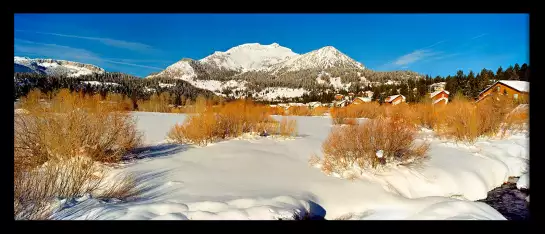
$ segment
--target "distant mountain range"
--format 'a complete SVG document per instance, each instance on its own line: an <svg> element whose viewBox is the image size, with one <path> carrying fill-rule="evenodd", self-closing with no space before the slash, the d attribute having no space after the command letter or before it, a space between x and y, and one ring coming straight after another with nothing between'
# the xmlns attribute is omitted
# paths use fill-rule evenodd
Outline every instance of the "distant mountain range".
<svg viewBox="0 0 545 234"><path fill-rule="evenodd" d="M281 98L299 97L306 93L317 90L321 91L330 90L334 91L355 89L370 85L393 84L409 79L418 79L424 76L411 71L378 72L367 69L363 65L331 46L328 46L302 54L297 54L290 49L275 43L264 45L257 43L249 43L236 46L224 52L217 51L203 59L197 60L185 58L169 66L163 71L149 75L147 79L163 78L168 79L178 79L186 81L198 88L209 90L219 95L240 97L250 95L257 99L273 100ZM93 65L61 60L47 59L34 59L19 57L14 57L14 72L31 72L50 75L63 75L71 77L96 73L105 73L104 69Z"/></svg>
<svg viewBox="0 0 545 234"><path fill-rule="evenodd" d="M27 72L50 75L55 75L72 77L76 77L82 75L87 75L97 73L101 74L105 72L105 70L99 67L93 65L63 60L47 59L32 59L24 57L20 57L14 56L14 72Z"/></svg>
<svg viewBox="0 0 545 234"><path fill-rule="evenodd" d="M267 99L298 97L314 89L327 90L346 90L357 86L362 87L369 85L378 85L384 83L394 84L407 79L416 79L424 77L417 73L409 71L381 72L372 71L332 46L328 46L302 54L295 53L290 49L275 43L268 45L264 45L257 43L249 43L236 46L224 52L216 52L200 60L196 60L185 58L171 65L161 72L150 75L145 78L155 78L160 77L185 80L199 88L206 89L219 94L238 96L244 96L250 94L255 97Z"/></svg>

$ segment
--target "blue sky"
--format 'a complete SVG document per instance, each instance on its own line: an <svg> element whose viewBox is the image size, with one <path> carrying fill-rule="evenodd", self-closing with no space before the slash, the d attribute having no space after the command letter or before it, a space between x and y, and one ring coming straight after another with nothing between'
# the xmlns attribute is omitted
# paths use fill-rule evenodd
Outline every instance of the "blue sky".
<svg viewBox="0 0 545 234"><path fill-rule="evenodd" d="M152 72L157 72L183 58L200 59L216 51L224 51L234 46L246 43L270 44L274 42L291 49L298 54L330 45L365 65L369 69L384 71L391 70L410 70L431 75L453 75L458 69L479 71L483 68L496 70L500 66L506 67L515 63L529 63L529 17L525 14L16 14L15 19L14 55L35 58L47 57L95 64L109 71L117 71L143 77Z"/></svg>

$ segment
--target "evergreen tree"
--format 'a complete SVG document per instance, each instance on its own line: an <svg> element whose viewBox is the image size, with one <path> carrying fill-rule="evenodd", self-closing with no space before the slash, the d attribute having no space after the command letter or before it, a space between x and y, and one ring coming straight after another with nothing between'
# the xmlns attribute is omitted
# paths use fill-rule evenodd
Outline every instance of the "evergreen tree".
<svg viewBox="0 0 545 234"><path fill-rule="evenodd" d="M495 79L496 80L503 80L504 75L503 68L500 66L497 70L496 72Z"/></svg>

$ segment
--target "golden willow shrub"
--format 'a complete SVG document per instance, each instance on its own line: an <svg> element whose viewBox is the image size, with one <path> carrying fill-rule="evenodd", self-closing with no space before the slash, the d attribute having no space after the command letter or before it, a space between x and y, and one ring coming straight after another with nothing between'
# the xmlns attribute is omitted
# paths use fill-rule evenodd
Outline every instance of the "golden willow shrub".
<svg viewBox="0 0 545 234"><path fill-rule="evenodd" d="M311 115L314 116L322 116L328 112L329 110L329 108L324 106L318 106L311 109Z"/></svg>
<svg viewBox="0 0 545 234"><path fill-rule="evenodd" d="M167 92L163 92L158 95L156 94L151 95L150 99L148 100L138 100L137 103L138 107L138 111L153 112L160 112L167 113L171 112L171 107L168 105L173 104L174 104L175 100L175 95L171 95L171 94Z"/></svg>
<svg viewBox="0 0 545 234"><path fill-rule="evenodd" d="M478 137L483 136L497 136L506 120L509 113L513 110L515 103L510 99L499 95L486 98L480 102L476 103L462 96L458 96L444 108L438 118L436 130L439 134L449 138L453 138L457 141L462 141L471 143L475 142Z"/></svg>
<svg viewBox="0 0 545 234"><path fill-rule="evenodd" d="M78 93L72 93L67 90L60 90L48 105L42 105L26 98L21 98L22 106L28 108L26 114L16 114L14 125L15 146L14 151L16 159L29 165L36 166L54 158L69 158L77 156L87 156L96 161L117 162L127 152L140 144L140 136L136 129L133 119L128 112L117 111L121 108L114 107L101 103L100 96L88 96Z"/></svg>
<svg viewBox="0 0 545 234"><path fill-rule="evenodd" d="M306 106L290 106L287 111L288 113L288 115L299 116L308 116L312 115L312 113L310 109Z"/></svg>
<svg viewBox="0 0 545 234"><path fill-rule="evenodd" d="M378 117L380 118L368 120L364 123L356 125L338 126L334 127L326 140L322 146L324 157L322 164L322 170L328 174L333 172L341 174L345 171L351 169L356 165L363 169L375 168L381 164L404 164L425 158L429 145L425 143L421 144L415 144L416 130L412 125L404 122ZM382 157L377 157L378 150L382 151Z"/></svg>
<svg viewBox="0 0 545 234"><path fill-rule="evenodd" d="M125 153L139 145L140 141L140 136L129 113L121 111L128 107L123 105L123 98L116 97L110 98L107 103L98 95L87 96L80 93L73 93L67 90L60 90L49 100L45 102L39 100L39 91L34 91L20 100L26 111L22 113L15 113L14 130L14 218L19 219L47 219L51 211L48 207L51 199L59 197L69 197L80 196L86 193L92 193L98 197L115 196L122 199L127 196L136 194L135 188L136 182L127 178L117 178L111 181L107 187L102 188L103 169L95 162L118 162ZM99 194L95 193L97 189L103 190ZM119 106L113 105L117 101Z"/></svg>
<svg viewBox="0 0 545 234"><path fill-rule="evenodd" d="M254 102L246 100L238 100L227 103L215 110L210 108L196 114L188 116L184 123L175 125L169 133L169 138L181 143L189 143L199 145L205 145L219 140L231 138L239 136L245 133L273 134L292 135L295 131L295 120L287 121L279 123L270 117L270 110L267 106L255 104Z"/></svg>

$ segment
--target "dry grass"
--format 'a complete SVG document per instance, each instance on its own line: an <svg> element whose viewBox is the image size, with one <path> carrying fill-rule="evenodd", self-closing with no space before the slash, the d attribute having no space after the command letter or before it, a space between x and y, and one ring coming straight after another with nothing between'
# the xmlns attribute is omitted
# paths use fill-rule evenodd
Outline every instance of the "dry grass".
<svg viewBox="0 0 545 234"><path fill-rule="evenodd" d="M291 120L284 123L281 121L279 124L270 117L269 110L266 106L256 104L250 101L244 100L237 100L218 107L217 109L211 108L201 109L201 112L193 116L189 116L183 124L178 124L168 133L170 138L180 143L188 143L200 145L205 145L218 140L231 138L239 136L245 133L260 133L288 135L293 134L294 130L290 129L295 127L295 120Z"/></svg>
<svg viewBox="0 0 545 234"><path fill-rule="evenodd" d="M140 144L140 136L135 127L134 121L127 112L123 112L128 106L123 104L127 100L122 97L111 96L109 101L102 100L99 95L87 96L80 93L72 93L67 90L61 90L51 98L49 104L37 99L39 92L33 92L20 100L26 111L24 114L16 114L14 125L14 168L15 218L20 219L40 219L47 218L51 199L58 197L73 197L96 191L102 180L102 170L94 162L118 162L123 155ZM104 196L116 195L121 196L128 193L135 184L121 179L113 183L121 183L104 190L110 192Z"/></svg>
<svg viewBox="0 0 545 234"><path fill-rule="evenodd" d="M453 140L474 143L479 136L497 136L502 130L501 126L505 126L505 121L510 121L507 117L514 107L514 103L509 99L501 96L495 97L490 97L476 104L473 102L461 96L457 96L448 106L444 108L439 116L435 130L441 135L448 138L453 138Z"/></svg>
<svg viewBox="0 0 545 234"><path fill-rule="evenodd" d="M334 128L322 146L322 150L324 154L324 159L322 163L322 170L326 173L336 172L341 174L345 171L352 168L356 164L361 168L375 168L378 164L395 163L409 163L418 159L424 158L429 146L428 144L423 144L416 146L414 144L416 129L409 124L402 122L382 118L378 118L358 125L348 126L340 126ZM383 158L379 158L376 154L378 150L383 150Z"/></svg>
<svg viewBox="0 0 545 234"><path fill-rule="evenodd" d="M508 113L502 126L500 132L500 137L504 137L508 135L509 132L513 133L514 132L519 132L528 129L529 123L529 110L528 105L519 105L509 113Z"/></svg>
<svg viewBox="0 0 545 234"><path fill-rule="evenodd" d="M286 114L286 110L282 107L278 106L270 107L269 105L268 109L268 113L271 115L284 115Z"/></svg>
<svg viewBox="0 0 545 234"><path fill-rule="evenodd" d="M110 185L104 186L104 168L97 164L91 159L87 157L79 157L66 160L51 160L39 167L22 169L23 168L16 168L14 176L14 215L15 219L48 219L53 210L51 206L53 199L79 197L87 193L99 198L112 198L125 199L134 196L138 193L135 181L129 179L129 176L119 177L110 181Z"/></svg>
<svg viewBox="0 0 545 234"><path fill-rule="evenodd" d="M321 160L320 157L319 158L316 154L312 154L309 158L308 162L310 166L314 166L319 164Z"/></svg>
<svg viewBox="0 0 545 234"><path fill-rule="evenodd" d="M287 117L282 117L281 121L280 121L278 134L282 136L286 136L287 137L292 136L296 136L297 134L297 123L295 119L290 119Z"/></svg>
<svg viewBox="0 0 545 234"><path fill-rule="evenodd" d="M287 113L290 115L297 116L308 116L312 115L312 113L310 109L306 106L291 106L287 109Z"/></svg>
<svg viewBox="0 0 545 234"><path fill-rule="evenodd" d="M169 138L179 143L189 143L199 145L205 145L215 141L219 138L219 126L218 122L214 113L209 113L205 114L188 116L183 124L176 124L170 131L168 135Z"/></svg>
<svg viewBox="0 0 545 234"><path fill-rule="evenodd" d="M167 113L171 112L171 108L168 104L173 104L175 100L175 96L167 92L163 92L158 95L157 94L153 94L150 98L149 100L138 100L137 103L138 107L138 111L153 112L160 112Z"/></svg>
<svg viewBox="0 0 545 234"><path fill-rule="evenodd" d="M95 161L114 162L119 161L124 154L140 144L140 136L136 129L134 121L128 112L117 112L118 108L114 108L109 105L101 105L100 100L96 96L90 97L64 91L58 93L53 99L50 107L32 106L25 99L21 100L28 109L27 114L17 114L15 118L14 151L15 157L20 158L20 161L34 166L39 165L51 159L60 158L69 158L82 155L90 157Z"/></svg>
<svg viewBox="0 0 545 234"><path fill-rule="evenodd" d="M371 103L353 104L346 107L336 108L332 108L330 113L334 124L347 124L345 119L350 118L367 118L372 119L377 118L381 116L385 116L386 114L385 107L377 103L373 102ZM347 123L351 123L350 119Z"/></svg>
<svg viewBox="0 0 545 234"><path fill-rule="evenodd" d="M324 106L317 106L319 107L315 107L311 109L311 115L314 116L322 116L328 112L329 110L329 108Z"/></svg>
<svg viewBox="0 0 545 234"><path fill-rule="evenodd" d="M345 120L345 118L348 118L347 108L343 108L333 107L332 109L331 107L330 113L332 120L333 124L344 124Z"/></svg>

